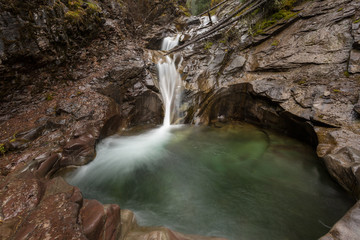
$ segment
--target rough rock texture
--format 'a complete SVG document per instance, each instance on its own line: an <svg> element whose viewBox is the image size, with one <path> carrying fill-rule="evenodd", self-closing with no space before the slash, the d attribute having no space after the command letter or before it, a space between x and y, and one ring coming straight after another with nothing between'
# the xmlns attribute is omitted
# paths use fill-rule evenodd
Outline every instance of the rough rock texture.
<svg viewBox="0 0 360 240"><path fill-rule="evenodd" d="M341 0L339 1L306 1L292 9L297 13L290 18L281 19L256 35L249 34L246 27L242 22L230 26L201 42L194 43L193 47L182 50L184 61L181 66L185 89L185 102L183 106L186 123L210 124L218 121L243 120L275 129L304 140L317 148L318 155L323 160L331 175L341 185L358 199L360 195L360 147L359 94L360 90L359 55L360 1ZM360 239L358 230L359 206L355 205L353 209L334 227L327 239ZM233 2L231 1L217 12L218 16L225 15L223 11L232 6Z"/></svg>
<svg viewBox="0 0 360 240"><path fill-rule="evenodd" d="M327 240L348 239L359 239L360 233L359 225L360 223L360 202L357 202L354 206L354 207L350 209L342 219L335 224L328 234L319 239L322 240Z"/></svg>
<svg viewBox="0 0 360 240"><path fill-rule="evenodd" d="M193 235L185 235L171 230L163 227L142 227L138 226L136 222L134 213L128 210L122 210L121 220L122 224L122 239L127 240L227 240L223 238L212 237L208 237Z"/></svg>
<svg viewBox="0 0 360 240"><path fill-rule="evenodd" d="M14 0L10 2L0 0L0 82L1 86L0 127L0 239L118 239L121 229L120 208L116 205L104 205L92 200L84 200L78 189L65 183L62 178L52 178L59 169L68 166L85 164L94 158L96 142L118 131L119 128L125 128L138 124L160 124L162 120L162 105L150 65L144 60L143 51L135 19L126 5L121 5L118 1L104 0L95 3L99 8L94 12L88 13L91 2L79 6L86 14L80 23L69 23L74 19L68 19L67 12L76 10L69 5L71 1L44 1L26 2ZM157 6L158 12L152 16L155 23L165 11L177 9L166 1L167 5L162 5L162 1L149 1L149 7ZM175 17L167 12L167 21ZM145 33L147 28L142 27L141 31ZM22 32L25 27L28 32Z"/></svg>
<svg viewBox="0 0 360 240"><path fill-rule="evenodd" d="M193 18L177 18L173 25L161 27L183 13L172 1L163 0L149 1L123 1L103 0L96 2L96 11L90 11L90 1L76 8L63 0L25 2L14 0L0 2L0 151L0 239L11 239L184 239L217 239L183 235L164 228L142 228L137 225L133 213L122 210L116 205L103 205L94 200L84 200L79 190L65 183L63 178L53 176L59 169L68 166L85 164L95 158L95 143L121 129L143 124L161 124L163 112L158 87L155 65L143 47L158 49L162 36L193 27L200 22ZM298 13L289 19L282 19L256 36L250 35L247 26L239 24L233 25L207 39L208 47L204 47L205 41L184 50L181 71L185 86L184 103L185 123L210 124L218 121L243 120L281 131L304 140L315 146L331 175L346 189L359 199L360 189L360 100L359 96L360 84L359 55L360 47L360 2L351 0L325 1L315 0L306 2L292 9ZM360 239L359 226L360 207L357 203L331 230L323 239L345 240ZM220 18L237 6L238 0L227 2L217 13ZM84 14L83 21L74 23L68 12L78 10ZM185 33L182 42L191 36Z"/></svg>

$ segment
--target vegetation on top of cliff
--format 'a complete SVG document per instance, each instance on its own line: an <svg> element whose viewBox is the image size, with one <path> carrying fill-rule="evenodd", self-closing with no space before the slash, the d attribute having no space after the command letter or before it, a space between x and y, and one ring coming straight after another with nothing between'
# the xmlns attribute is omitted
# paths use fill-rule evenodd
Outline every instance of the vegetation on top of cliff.
<svg viewBox="0 0 360 240"><path fill-rule="evenodd" d="M251 33L255 36L261 34L263 34L266 29L272 26L281 20L288 20L296 16L297 14L298 13L294 12L290 10L298 3L302 0L271 0L266 3L261 12L262 16L256 23L254 27L251 29Z"/></svg>
<svg viewBox="0 0 360 240"><path fill-rule="evenodd" d="M94 21L100 21L99 16L98 16L101 12L101 8L94 1L90 2L91 1L75 0L69 0L68 3L69 11L65 12L65 17L69 22L74 23L85 23L88 21L96 20Z"/></svg>

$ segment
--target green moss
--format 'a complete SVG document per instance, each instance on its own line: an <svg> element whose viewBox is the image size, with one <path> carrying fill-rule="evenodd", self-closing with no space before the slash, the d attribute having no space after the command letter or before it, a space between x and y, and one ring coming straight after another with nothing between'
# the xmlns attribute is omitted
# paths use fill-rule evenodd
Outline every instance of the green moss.
<svg viewBox="0 0 360 240"><path fill-rule="evenodd" d="M291 9L297 1L298 0L283 0L281 4L282 6L282 8Z"/></svg>
<svg viewBox="0 0 360 240"><path fill-rule="evenodd" d="M306 83L306 81L302 80L297 83L300 85L302 85Z"/></svg>
<svg viewBox="0 0 360 240"><path fill-rule="evenodd" d="M53 100L53 95L50 93L46 95L46 100L49 101Z"/></svg>
<svg viewBox="0 0 360 240"><path fill-rule="evenodd" d="M189 17L191 16L191 14L187 8L181 5L178 5L179 8L184 14L185 15Z"/></svg>
<svg viewBox="0 0 360 240"><path fill-rule="evenodd" d="M360 18L354 21L355 24L360 22Z"/></svg>
<svg viewBox="0 0 360 240"><path fill-rule="evenodd" d="M101 10L101 8L96 4L89 2L85 5L87 5L86 11L90 13L94 13L102 11Z"/></svg>
<svg viewBox="0 0 360 240"><path fill-rule="evenodd" d="M347 71L345 71L344 74L344 76L348 78L349 76L350 78L350 73Z"/></svg>
<svg viewBox="0 0 360 240"><path fill-rule="evenodd" d="M219 41L220 43L225 44L227 43L227 39L225 38Z"/></svg>
<svg viewBox="0 0 360 240"><path fill-rule="evenodd" d="M297 15L298 14L291 11L283 9L279 11L271 16L271 19L276 20L280 20L282 19L287 20Z"/></svg>
<svg viewBox="0 0 360 240"><path fill-rule="evenodd" d="M263 33L264 33L264 29L265 29L271 26L277 22L276 20L265 20L267 19L263 20L265 21L259 22L255 25L254 30L255 35L259 35Z"/></svg>
<svg viewBox="0 0 360 240"><path fill-rule="evenodd" d="M279 21L282 20L288 20L296 16L297 14L296 12L292 12L291 9L293 8L294 4L298 2L298 0L284 0L280 1L278 0L276 5L276 7L272 8L272 12L277 11L270 16L256 23L253 30L253 34L256 35L262 34L266 31L264 30L275 24Z"/></svg>
<svg viewBox="0 0 360 240"><path fill-rule="evenodd" d="M254 16L258 14L260 10L258 7L257 9L252 12L251 15Z"/></svg>
<svg viewBox="0 0 360 240"><path fill-rule="evenodd" d="M205 51L206 50L208 50L213 46L213 42L206 42L204 46Z"/></svg>
<svg viewBox="0 0 360 240"><path fill-rule="evenodd" d="M337 11L339 12L343 10L343 8L339 8Z"/></svg>
<svg viewBox="0 0 360 240"><path fill-rule="evenodd" d="M338 89L333 89L334 94L335 93L337 93L342 92Z"/></svg>
<svg viewBox="0 0 360 240"><path fill-rule="evenodd" d="M68 5L70 9L74 10L75 8L75 10L81 7L84 2L81 0L70 0L69 2L68 0Z"/></svg>
<svg viewBox="0 0 360 240"><path fill-rule="evenodd" d="M0 153L3 155L5 155L6 151L5 145L4 144L0 144Z"/></svg>
<svg viewBox="0 0 360 240"><path fill-rule="evenodd" d="M82 21L82 18L84 14L82 13L84 12L78 11L68 11L67 13L66 11L65 18L71 22L76 23L78 23Z"/></svg>
<svg viewBox="0 0 360 240"><path fill-rule="evenodd" d="M97 5L95 1L72 0L68 2L68 6L69 10L65 14L65 18L71 23L84 23L88 21L89 19L93 19L94 17L93 15L96 13L100 13L101 9L98 4ZM95 14L95 18L96 20L96 16Z"/></svg>
<svg viewBox="0 0 360 240"><path fill-rule="evenodd" d="M275 39L271 44L271 46L278 46L280 42L279 40Z"/></svg>

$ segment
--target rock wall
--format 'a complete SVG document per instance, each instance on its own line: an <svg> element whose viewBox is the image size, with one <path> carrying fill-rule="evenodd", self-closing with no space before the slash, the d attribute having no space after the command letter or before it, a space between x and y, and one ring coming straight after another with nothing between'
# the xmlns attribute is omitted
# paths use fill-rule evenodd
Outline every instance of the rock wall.
<svg viewBox="0 0 360 240"><path fill-rule="evenodd" d="M127 5L119 1L105 0L97 2L91 1L14 1L0 1L0 82L1 86L0 121L0 239L117 239L125 236L121 231L121 211L118 205L103 205L96 201L83 199L82 195L78 189L69 185L61 178L53 175L61 168L86 164L95 157L95 143L101 139L117 132L119 128L126 128L138 124L160 124L162 120L162 104L153 80L155 74L144 56L140 31L145 34L149 29L141 26L130 13ZM158 6L159 11L151 16L154 22L167 10L168 1L147 1ZM145 9L144 15L149 14L150 9ZM162 2L167 2L161 9ZM81 18L77 20L77 13ZM170 15L168 19L175 17Z"/></svg>
<svg viewBox="0 0 360 240"><path fill-rule="evenodd" d="M95 142L122 129L141 124L161 124L163 112L156 77L156 69L143 48L157 49L163 36L196 25L199 21L183 17L184 10L176 4L185 4L185 1L114 1L110 0L92 1L13 1L0 1L0 82L1 86L0 123L0 237L7 239L51 239L61 237L74 239L204 239L198 236L187 236L164 229L144 229L137 226L132 214L114 205L102 205L95 201L84 199L78 189L68 185L54 173L64 167L85 164L95 158ZM351 0L325 1L315 0L305 2L293 8L293 14L251 35L247 24L235 24L182 52L184 59L181 70L186 90L184 104L186 123L212 124L219 121L244 120L279 130L302 139L317 147L317 151L332 176L346 189L358 198L360 192L359 181L360 145L359 100L360 2ZM324 239L360 239L358 224L359 208L358 203L338 222ZM224 16L237 5L239 1L233 0L219 9L218 16ZM174 20L174 25L161 26ZM133 15L133 9L140 10Z"/></svg>
<svg viewBox="0 0 360 240"><path fill-rule="evenodd" d="M223 120L239 120L243 119L276 129L282 129L283 120L291 118L314 129L319 139L318 153L328 165L341 163L330 160L330 155L350 151L350 157L342 156L343 160L353 165L355 171L358 161L354 151L343 149L338 142L343 135L348 147L358 145L359 133L359 115L357 111L359 102L360 78L359 72L354 70L359 62L353 57L358 50L359 16L359 2L346 0L333 2L329 1L313 1L304 3L292 9L295 13L290 19L282 19L267 28L260 34L249 34L246 24L238 24L225 29L200 43L196 43L192 49L183 51L184 59L182 74L187 92L185 99L187 106L189 106L187 122L207 124L218 119ZM341 185L358 196L358 191L354 186L355 177L351 180L332 168L331 172ZM300 134L304 130L299 124L298 131ZM332 144L328 143L330 138L335 140ZM316 147L317 141L313 141Z"/></svg>
<svg viewBox="0 0 360 240"><path fill-rule="evenodd" d="M358 200L359 196L360 132L359 110L360 74L358 70L359 61L357 55L359 51L360 11L360 1L340 0L338 1L306 1L286 11L286 16L264 20L254 17L230 26L193 45L191 49L181 50L185 60L182 65L182 74L186 90L185 104L186 122L191 123L211 124L219 121L244 120L267 127L279 130L304 140L316 147L318 155L324 162L332 177ZM357 204L330 232L324 239L359 239L358 222L358 209ZM229 8L233 8L235 3L231 1L218 10L217 15L224 16Z"/></svg>

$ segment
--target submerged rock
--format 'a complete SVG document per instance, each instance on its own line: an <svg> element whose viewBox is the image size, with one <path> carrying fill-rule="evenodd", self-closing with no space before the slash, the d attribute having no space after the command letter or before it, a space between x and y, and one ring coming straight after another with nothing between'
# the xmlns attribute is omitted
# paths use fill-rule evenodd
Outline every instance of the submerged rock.
<svg viewBox="0 0 360 240"><path fill-rule="evenodd" d="M117 1L105 0L91 4L79 5L79 9L71 9L67 1L42 1L34 3L18 1L0 1L0 82L2 90L0 97L0 236L5 239L115 239L119 236L123 239L214 239L197 236L188 236L163 228L142 228L137 226L133 214L113 205L104 205L92 200L84 200L78 189L68 185L60 178L52 178L61 167L85 164L95 158L95 142L124 128L147 123L160 125L163 113L154 66L147 58L142 47L158 49L162 36L200 23L194 18L178 20L175 26L161 27L183 13L170 1L124 1L132 4L128 9ZM180 65L185 86L184 103L185 122L206 124L219 121L242 120L272 128L297 137L317 147L317 153L324 161L331 175L346 189L358 197L360 193L359 104L359 57L360 43L359 2L350 0L332 1L307 1L292 10L298 13L290 19L283 19L256 36L247 33L246 27L233 24L222 33L217 33L206 39L207 47L202 41L183 51L184 60ZM358 203L322 239L358 240ZM238 1L233 0L219 9L218 16L225 16L237 6ZM84 21L72 23L74 10L85 11ZM183 42L191 35L184 34ZM88 13L92 6L96 12Z"/></svg>

